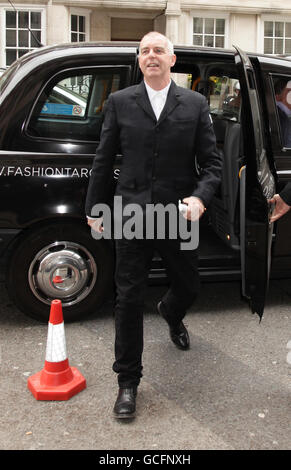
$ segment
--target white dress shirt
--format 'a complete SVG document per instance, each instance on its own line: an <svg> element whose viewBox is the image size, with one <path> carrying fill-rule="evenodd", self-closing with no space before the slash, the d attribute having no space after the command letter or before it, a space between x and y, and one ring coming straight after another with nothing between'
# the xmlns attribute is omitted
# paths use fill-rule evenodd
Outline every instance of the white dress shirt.
<svg viewBox="0 0 291 470"><path fill-rule="evenodd" d="M153 89L145 82L144 81L145 84L149 99L151 104L157 120L158 120L166 102L167 98L168 91L170 87L171 84L171 80L168 85L164 88L162 90L158 90L158 91Z"/></svg>

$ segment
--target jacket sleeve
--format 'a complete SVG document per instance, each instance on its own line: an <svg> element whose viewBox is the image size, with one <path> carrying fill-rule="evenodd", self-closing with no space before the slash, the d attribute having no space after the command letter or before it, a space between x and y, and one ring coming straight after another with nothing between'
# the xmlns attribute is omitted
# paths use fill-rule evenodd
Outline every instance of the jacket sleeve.
<svg viewBox="0 0 291 470"><path fill-rule="evenodd" d="M209 112L209 108L206 99L202 96L201 97L200 119L198 124L196 136L196 143L195 147L197 160L201 171L197 186L192 195L200 198L203 202L205 206L208 206L221 180L222 164L222 158L216 147L216 139L211 118Z"/></svg>
<svg viewBox="0 0 291 470"><path fill-rule="evenodd" d="M96 151L96 155L93 161L92 169L90 178L88 188L85 206L86 215L90 217L94 205L102 203L107 203L108 192L108 188L110 185L115 157L118 151L119 143L119 130L113 97L114 96L110 95L107 102L104 120L101 133L99 146Z"/></svg>

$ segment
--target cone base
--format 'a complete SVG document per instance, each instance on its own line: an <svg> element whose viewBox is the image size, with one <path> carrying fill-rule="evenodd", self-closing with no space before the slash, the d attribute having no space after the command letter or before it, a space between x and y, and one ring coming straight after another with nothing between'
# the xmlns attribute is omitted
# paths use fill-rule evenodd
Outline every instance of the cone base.
<svg viewBox="0 0 291 470"><path fill-rule="evenodd" d="M43 380L43 371L38 372L29 378L27 384L29 389L33 395L37 400L56 401L62 401L69 400L70 398L86 388L86 380L78 370L78 369L74 367L69 367L72 374L72 380L64 384L52 386L52 385L45 384Z"/></svg>

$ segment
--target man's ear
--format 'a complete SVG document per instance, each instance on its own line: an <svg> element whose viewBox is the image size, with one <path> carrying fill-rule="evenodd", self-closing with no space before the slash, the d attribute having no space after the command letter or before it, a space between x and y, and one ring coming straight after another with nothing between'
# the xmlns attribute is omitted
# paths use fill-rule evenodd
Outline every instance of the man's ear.
<svg viewBox="0 0 291 470"><path fill-rule="evenodd" d="M175 54L172 55L172 60L171 67L173 67L175 65L176 61L177 58Z"/></svg>

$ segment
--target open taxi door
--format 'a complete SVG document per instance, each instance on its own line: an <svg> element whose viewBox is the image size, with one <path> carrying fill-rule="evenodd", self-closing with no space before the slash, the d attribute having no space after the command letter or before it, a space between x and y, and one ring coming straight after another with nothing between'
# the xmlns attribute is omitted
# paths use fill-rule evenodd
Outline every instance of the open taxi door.
<svg viewBox="0 0 291 470"><path fill-rule="evenodd" d="M275 194L275 180L271 170L265 146L262 119L262 113L255 73L249 57L236 46L235 60L239 75L243 110L242 117L245 163L240 172L240 227L242 282L242 295L248 299L253 313L257 313L261 319L263 315L269 279L271 256L271 248L273 228L273 224L269 224L269 220L271 208L267 201Z"/></svg>

